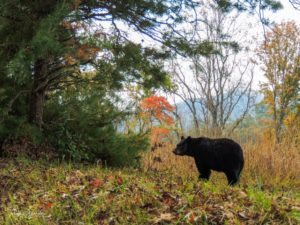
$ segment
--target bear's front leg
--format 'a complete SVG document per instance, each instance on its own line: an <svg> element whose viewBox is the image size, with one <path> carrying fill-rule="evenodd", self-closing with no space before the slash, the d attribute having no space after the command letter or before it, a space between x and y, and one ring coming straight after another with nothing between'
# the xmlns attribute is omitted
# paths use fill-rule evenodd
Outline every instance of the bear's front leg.
<svg viewBox="0 0 300 225"><path fill-rule="evenodd" d="M209 180L211 174L211 170L203 165L203 164L200 160L195 158L195 162L199 173L200 173L199 178L201 180Z"/></svg>

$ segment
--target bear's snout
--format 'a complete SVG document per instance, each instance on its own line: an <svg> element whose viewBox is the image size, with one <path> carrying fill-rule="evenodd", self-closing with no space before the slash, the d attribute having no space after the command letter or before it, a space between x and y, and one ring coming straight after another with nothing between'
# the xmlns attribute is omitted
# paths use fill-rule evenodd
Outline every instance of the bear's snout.
<svg viewBox="0 0 300 225"><path fill-rule="evenodd" d="M172 152L176 155L181 155L180 150L176 149L175 148Z"/></svg>

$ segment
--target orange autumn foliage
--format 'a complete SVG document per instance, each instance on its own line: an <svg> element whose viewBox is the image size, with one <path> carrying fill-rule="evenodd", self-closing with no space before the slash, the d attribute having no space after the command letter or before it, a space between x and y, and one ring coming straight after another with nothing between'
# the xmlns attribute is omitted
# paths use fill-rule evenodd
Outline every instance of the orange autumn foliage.
<svg viewBox="0 0 300 225"><path fill-rule="evenodd" d="M161 96L150 96L150 97L143 99L141 103L141 107L143 111L141 115L143 117L150 118L152 117L162 123L166 123L167 125L171 125L174 121L172 117L169 115L174 109L174 108L167 100L167 99Z"/></svg>
<svg viewBox="0 0 300 225"><path fill-rule="evenodd" d="M170 130L166 128L158 127L153 127L151 130L151 143L158 143L162 142L164 138L168 137L170 133Z"/></svg>
<svg viewBox="0 0 300 225"><path fill-rule="evenodd" d="M77 63L78 61L83 60L87 60L94 59L100 51L100 48L94 47L87 44L81 44L81 45L77 47L75 54L74 53L72 54L69 53L65 54L64 58L67 65L73 65Z"/></svg>
<svg viewBox="0 0 300 225"><path fill-rule="evenodd" d="M167 128L161 126L169 126L173 124L174 123L174 119L172 118L171 114L174 109L174 108L167 100L167 99L161 96L150 96L150 97L143 99L140 105L142 110L141 114L139 115L143 118L148 119L151 121L153 119L157 120L160 124L160 126L151 126L150 133L151 133L150 138L152 145L154 145L160 143L164 141L164 139L168 138L170 134L170 130Z"/></svg>
<svg viewBox="0 0 300 225"><path fill-rule="evenodd" d="M100 49L96 47L90 46L87 44L83 44L79 46L76 54L77 58L81 60L88 60L92 58L96 57L97 53L101 50Z"/></svg>

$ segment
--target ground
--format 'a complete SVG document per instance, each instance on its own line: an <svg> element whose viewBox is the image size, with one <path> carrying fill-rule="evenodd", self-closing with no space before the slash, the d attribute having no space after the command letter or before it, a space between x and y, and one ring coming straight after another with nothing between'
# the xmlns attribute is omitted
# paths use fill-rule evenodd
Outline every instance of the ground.
<svg viewBox="0 0 300 225"><path fill-rule="evenodd" d="M281 224L300 224L300 198L299 191L295 188L290 189L262 187L258 185L251 185L241 184L236 187L230 187L223 181L213 180L205 183L199 182L196 178L177 175L173 173L160 171L142 171L135 169L110 169L97 165L91 165L64 163L48 163L44 161L38 161L34 162L27 159L22 158L18 159L0 159L0 195L1 199L0 212L0 224L111 224Z"/></svg>

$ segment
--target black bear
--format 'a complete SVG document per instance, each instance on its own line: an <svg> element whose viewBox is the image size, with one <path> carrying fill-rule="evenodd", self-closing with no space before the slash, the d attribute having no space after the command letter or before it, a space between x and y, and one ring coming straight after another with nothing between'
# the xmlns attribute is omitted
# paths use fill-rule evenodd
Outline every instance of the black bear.
<svg viewBox="0 0 300 225"><path fill-rule="evenodd" d="M244 160L243 153L242 149L239 144L234 141L230 139L224 138L214 139L203 137L195 138L189 137L185 138L181 136L181 141L177 145L173 152L174 154L183 156L184 155L194 157L197 168L200 174L199 178L202 179L208 180L210 176L212 170L223 172L225 173L228 181L228 185L234 185L237 183L244 165Z"/></svg>

